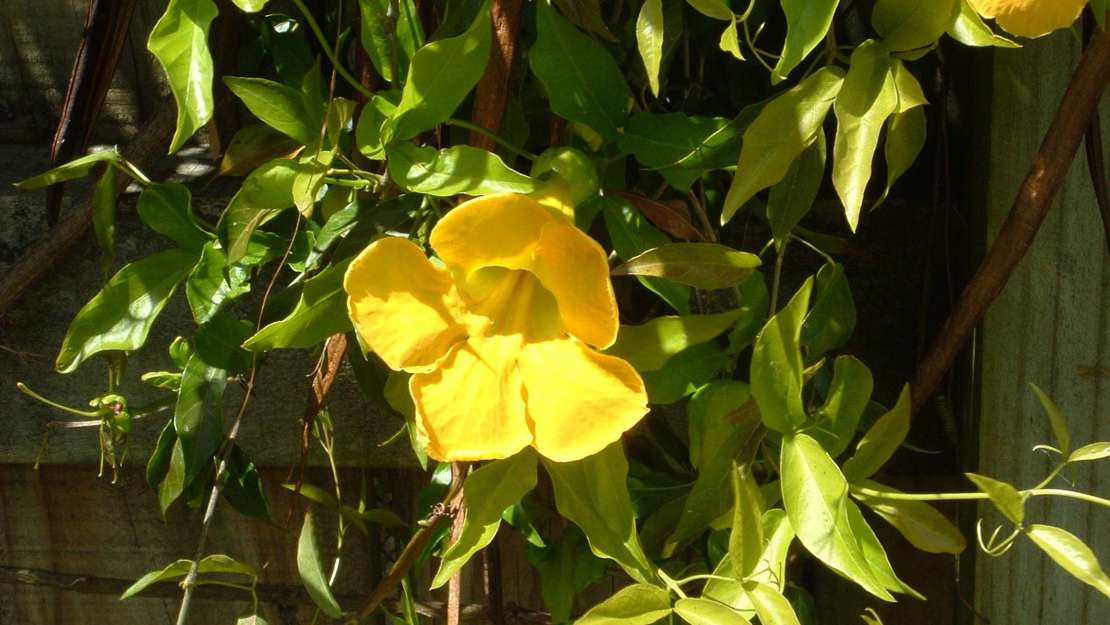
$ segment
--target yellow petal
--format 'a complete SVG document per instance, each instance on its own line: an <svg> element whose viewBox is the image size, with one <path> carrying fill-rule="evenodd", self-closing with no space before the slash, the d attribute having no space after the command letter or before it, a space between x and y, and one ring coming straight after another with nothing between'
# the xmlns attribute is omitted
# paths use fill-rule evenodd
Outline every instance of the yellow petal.
<svg viewBox="0 0 1110 625"><path fill-rule="evenodd" d="M1088 0L968 0L974 10L984 17L996 19L999 26L1014 35L1032 38L1043 36L1056 30L1068 27L1078 18Z"/></svg>
<svg viewBox="0 0 1110 625"><path fill-rule="evenodd" d="M519 335L525 341L534 342L562 337L565 333L556 301L552 294L544 288L534 274L527 271L497 267L483 267L472 272L463 282L462 291L472 318L483 322L470 324L471 335Z"/></svg>
<svg viewBox="0 0 1110 625"><path fill-rule="evenodd" d="M470 200L459 205L440 220L432 230L430 242L437 255L449 266L462 269L465 274L478 267L497 266L513 269L528 269L543 226L556 220L542 205L527 196L518 194L495 194Z"/></svg>
<svg viewBox="0 0 1110 625"><path fill-rule="evenodd" d="M605 252L597 242L570 224L552 223L544 227L536 250L533 271L545 288L555 296L564 325L568 332L583 341L602 349L611 345L615 340L619 325L618 313Z"/></svg>
<svg viewBox="0 0 1110 625"><path fill-rule="evenodd" d="M417 417L428 440L427 455L441 461L461 461L506 458L528 446L533 436L527 425L520 372L515 365L521 342L518 337L473 338L455 346L432 372L413 375L409 387L415 404Z"/></svg>
<svg viewBox="0 0 1110 625"><path fill-rule="evenodd" d="M348 295L348 313L362 341L381 357L391 369L413 371L425 370L448 351L451 345L465 338L466 331L456 318L459 304L449 274L431 264L420 249L408 240L396 237L386 237L371 244L349 265L344 280L344 288Z"/></svg>
<svg viewBox="0 0 1110 625"><path fill-rule="evenodd" d="M633 368L624 360L599 353L580 343L570 340L558 340L526 345L521 352L519 365L525 388L529 421L535 435L533 445L541 455L559 462L573 461L597 453L635 425L647 412L647 397L642 380Z"/></svg>

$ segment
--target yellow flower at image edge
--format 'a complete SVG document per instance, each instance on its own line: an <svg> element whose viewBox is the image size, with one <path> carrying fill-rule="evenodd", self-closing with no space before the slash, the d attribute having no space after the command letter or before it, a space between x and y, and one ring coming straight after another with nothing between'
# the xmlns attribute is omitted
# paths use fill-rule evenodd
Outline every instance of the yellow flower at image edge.
<svg viewBox="0 0 1110 625"><path fill-rule="evenodd" d="M994 18L1000 27L1014 35L1032 38L1039 37L1069 26L1078 18L1088 0L968 0L975 11L985 18Z"/></svg>
<svg viewBox="0 0 1110 625"><path fill-rule="evenodd" d="M391 369L413 373L408 386L416 408L417 426L428 442L428 456L444 461L506 458L530 445L545 457L561 462L583 459L616 441L648 412L643 381L627 361L597 352L614 343L619 323L604 249L572 224L526 195L498 194L467 201L443 217L431 233L430 244L447 268L435 267L415 244L390 236L370 244L349 266L344 280L349 314L360 337Z"/></svg>

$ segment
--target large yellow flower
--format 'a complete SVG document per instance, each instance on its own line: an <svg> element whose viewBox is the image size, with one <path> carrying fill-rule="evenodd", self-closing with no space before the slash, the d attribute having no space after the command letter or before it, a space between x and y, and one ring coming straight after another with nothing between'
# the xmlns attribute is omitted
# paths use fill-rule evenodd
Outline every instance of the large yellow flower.
<svg viewBox="0 0 1110 625"><path fill-rule="evenodd" d="M975 11L986 18L994 18L1000 27L1014 35L1032 38L1043 36L1056 30L1070 26L1079 16L1088 0L968 0Z"/></svg>
<svg viewBox="0 0 1110 625"><path fill-rule="evenodd" d="M409 388L416 407L418 425L428 442L428 455L442 461L506 458L530 445L555 462L576 460L600 451L639 421L648 410L643 382L627 361L595 351L612 345L618 329L617 309L603 249L561 215L523 194L498 194L467 201L448 213L433 229L429 242L447 269L435 267L415 244L392 236L372 243L349 266L344 281L350 317L361 339L394 370L412 372Z"/></svg>

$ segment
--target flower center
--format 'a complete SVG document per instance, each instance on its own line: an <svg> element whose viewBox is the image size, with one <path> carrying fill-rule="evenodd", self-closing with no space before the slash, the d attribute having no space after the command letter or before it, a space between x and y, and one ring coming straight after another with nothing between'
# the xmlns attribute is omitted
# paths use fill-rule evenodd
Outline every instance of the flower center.
<svg viewBox="0 0 1110 625"><path fill-rule="evenodd" d="M525 341L540 341L558 337L564 333L555 298L539 281L533 274L527 271L497 267L485 267L473 271L465 280L464 292L470 311L488 319L479 332L482 336L497 335L521 335Z"/></svg>

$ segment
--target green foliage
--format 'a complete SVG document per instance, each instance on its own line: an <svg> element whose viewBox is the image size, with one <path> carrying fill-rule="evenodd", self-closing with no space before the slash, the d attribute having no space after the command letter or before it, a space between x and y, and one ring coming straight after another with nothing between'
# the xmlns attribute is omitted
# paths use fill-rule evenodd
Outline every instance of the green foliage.
<svg viewBox="0 0 1110 625"><path fill-rule="evenodd" d="M213 75L213 63L207 42L209 26L219 13L214 0L171 0L162 16L154 26L149 36L147 47L163 67L177 106L177 125L169 150L171 154L179 150L191 136L211 119L214 109L212 89Z"/></svg>

